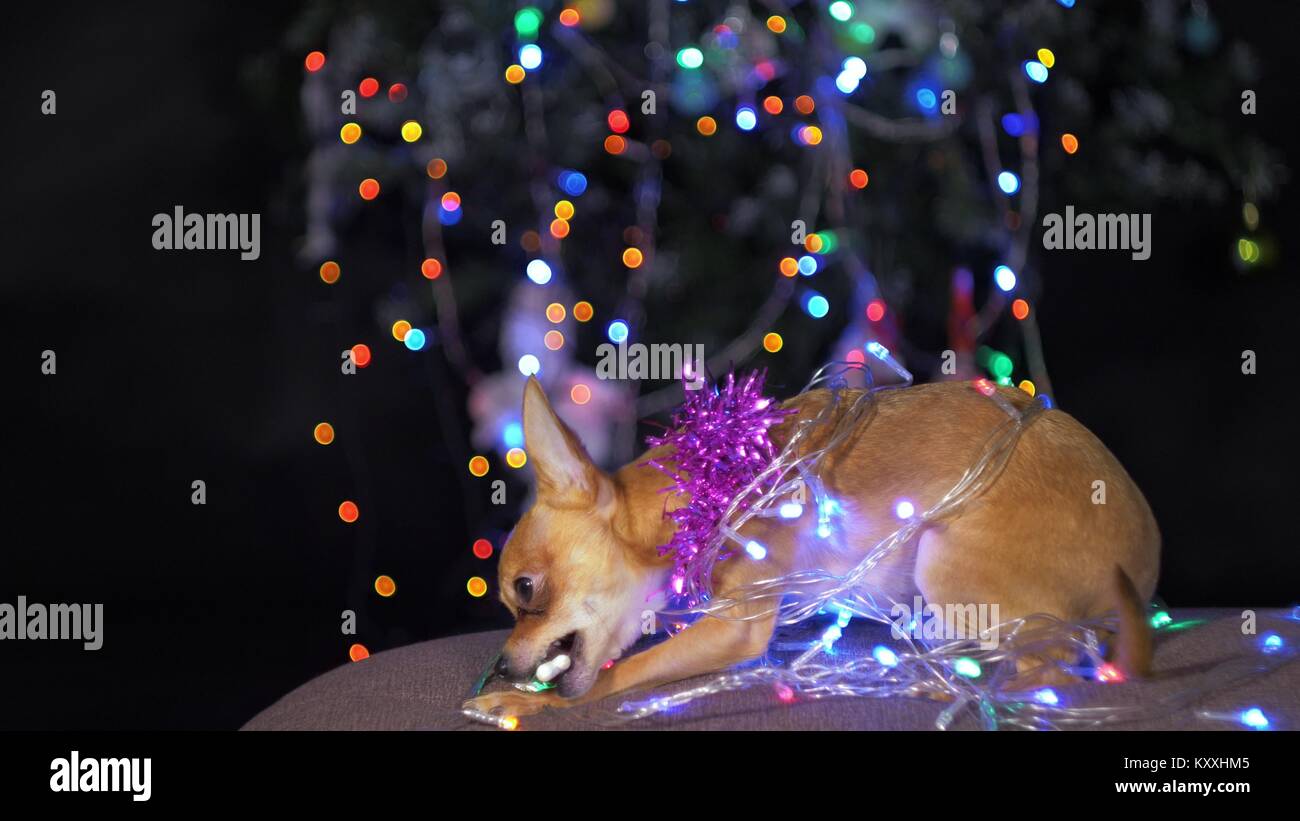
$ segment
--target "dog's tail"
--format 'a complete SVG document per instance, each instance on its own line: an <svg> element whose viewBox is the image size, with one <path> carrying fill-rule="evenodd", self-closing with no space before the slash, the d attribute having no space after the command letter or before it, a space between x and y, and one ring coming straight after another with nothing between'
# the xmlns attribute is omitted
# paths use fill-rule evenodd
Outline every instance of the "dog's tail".
<svg viewBox="0 0 1300 821"><path fill-rule="evenodd" d="M1141 599L1132 580L1120 565L1115 565L1113 584L1115 603L1119 618L1119 628L1114 640L1111 661L1125 676L1140 678L1148 676L1151 671L1154 646L1152 629L1146 616L1145 604Z"/></svg>

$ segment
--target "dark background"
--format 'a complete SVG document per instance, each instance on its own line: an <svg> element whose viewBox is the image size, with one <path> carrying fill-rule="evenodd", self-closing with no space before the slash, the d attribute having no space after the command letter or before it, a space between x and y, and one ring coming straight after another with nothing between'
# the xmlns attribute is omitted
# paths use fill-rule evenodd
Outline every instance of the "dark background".
<svg viewBox="0 0 1300 821"><path fill-rule="evenodd" d="M472 600L463 586L473 572L494 581L495 562L473 564L468 544L481 534L499 537L510 521L465 487L467 442L446 432L469 421L436 349L423 360L378 359L362 378L342 379L332 358L339 307L319 298L319 282L291 256L302 220L291 179L302 150L297 94L302 54L284 47L284 31L300 14L295 5L89 6L74 11L47 5L8 12L4 38L6 119L0 307L5 423L0 473L0 601L104 602L105 649L91 654L68 642L6 642L0 646L0 728L234 728L306 678L344 662L349 642L360 639L374 652L409 642L505 624L505 614L491 596ZM1239 200L1214 208L1168 206L1156 212L1154 257L1138 266L1120 254L1057 254L1044 263L1045 294L1036 306L1058 401L1110 446L1147 494L1165 535L1160 595L1171 605L1279 607L1298 598L1300 565L1291 525L1294 476L1296 249L1288 230L1300 217L1293 185L1263 211L1263 223L1283 238L1278 262L1247 277L1236 273L1227 254L1240 227ZM1281 19L1289 3L1211 4L1226 34L1251 42L1264 67L1254 132L1269 135L1295 167L1294 20ZM181 202L188 211L262 212L262 258L248 263L227 252L161 253L151 249L149 219ZM354 431L341 462L310 441L309 431L323 410ZM356 529L340 528L331 499L356 498L365 514ZM380 601L364 585L380 571L398 579L398 596ZM351 606L363 619L357 639L339 636L339 612ZM1244 378L1239 356L1246 347L1258 352L1259 374ZM40 116L40 91L58 91L58 115ZM58 352L58 376L39 374L40 351ZM193 479L208 484L207 506L189 504ZM281 80L249 87L250 65Z"/></svg>

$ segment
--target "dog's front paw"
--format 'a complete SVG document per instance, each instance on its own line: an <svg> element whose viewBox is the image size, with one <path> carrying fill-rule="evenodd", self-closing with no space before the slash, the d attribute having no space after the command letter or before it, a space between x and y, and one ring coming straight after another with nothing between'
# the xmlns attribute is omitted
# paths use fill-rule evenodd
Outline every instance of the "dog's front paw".
<svg viewBox="0 0 1300 821"><path fill-rule="evenodd" d="M562 707L565 701L551 692L533 693L506 690L480 695L464 703L463 709L473 709L482 712L503 717L515 717L535 714L548 707Z"/></svg>

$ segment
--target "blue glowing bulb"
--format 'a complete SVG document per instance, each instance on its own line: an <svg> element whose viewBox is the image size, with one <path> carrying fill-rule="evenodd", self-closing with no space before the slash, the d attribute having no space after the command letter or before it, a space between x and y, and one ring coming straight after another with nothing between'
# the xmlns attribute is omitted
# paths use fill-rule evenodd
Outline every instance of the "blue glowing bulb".
<svg viewBox="0 0 1300 821"><path fill-rule="evenodd" d="M1001 123L1003 128L1009 136L1015 137L1019 137L1023 135L1025 131L1024 119L1021 115L1014 113L1007 113L1001 119Z"/></svg>
<svg viewBox="0 0 1300 821"><path fill-rule="evenodd" d="M552 277L552 271L549 265L545 261L536 259L529 262L526 268L526 274L529 279L536 284L540 285L544 285L550 282Z"/></svg>
<svg viewBox="0 0 1300 821"><path fill-rule="evenodd" d="M1058 4L1066 8L1074 8L1076 0L1057 0Z"/></svg>
<svg viewBox="0 0 1300 821"><path fill-rule="evenodd" d="M1050 688L1044 688L1035 692L1034 697L1037 702L1047 705L1054 706L1059 705L1059 698L1055 691Z"/></svg>
<svg viewBox="0 0 1300 821"><path fill-rule="evenodd" d="M537 374L540 370L540 361L535 355L529 354L524 354L518 361L518 368L522 375L528 376Z"/></svg>
<svg viewBox="0 0 1300 821"><path fill-rule="evenodd" d="M1029 79L1036 83L1044 83L1048 77L1048 68L1040 62L1036 61L1026 61L1024 64L1024 70Z"/></svg>
<svg viewBox="0 0 1300 821"><path fill-rule="evenodd" d="M887 348L878 342L873 341L866 344L866 350L874 356L882 360L886 359L889 355L889 352Z"/></svg>
<svg viewBox="0 0 1300 821"><path fill-rule="evenodd" d="M822 295L815 292L811 292L805 296L803 307L808 314L814 318L823 318L829 313L829 301Z"/></svg>
<svg viewBox="0 0 1300 821"><path fill-rule="evenodd" d="M534 70L542 64L543 54L541 49L538 45L529 43L521 47L519 51L519 62L520 66L527 70Z"/></svg>
<svg viewBox="0 0 1300 821"><path fill-rule="evenodd" d="M843 633L842 628L837 624L827 628L822 637L822 641L828 648L841 638Z"/></svg>
<svg viewBox="0 0 1300 821"><path fill-rule="evenodd" d="M829 538L832 532L830 526L824 522L819 524L817 531L818 537L824 539Z"/></svg>
<svg viewBox="0 0 1300 821"><path fill-rule="evenodd" d="M1276 653L1283 648L1285 643L1283 638L1278 634L1274 632L1265 633L1261 638L1262 651L1268 654Z"/></svg>
<svg viewBox="0 0 1300 821"><path fill-rule="evenodd" d="M838 614L837 621L837 625L842 628L847 626L851 620L853 615L850 610L842 608Z"/></svg>
<svg viewBox="0 0 1300 821"><path fill-rule="evenodd" d="M755 110L747 106L738 107L735 117L735 121L738 127L744 131L751 131L757 126L757 118Z"/></svg>
<svg viewBox="0 0 1300 821"><path fill-rule="evenodd" d="M818 268L818 262L815 256L809 255L802 255L797 262L798 272L804 276L810 276L817 272Z"/></svg>
<svg viewBox="0 0 1300 821"><path fill-rule="evenodd" d="M852 74L849 71L845 70L839 73L836 78L835 83L837 90L846 95L853 93L858 88L861 78Z"/></svg>
<svg viewBox="0 0 1300 821"><path fill-rule="evenodd" d="M614 320L607 326L607 335L610 340L616 344L620 344L628 338L629 330L627 323L621 320Z"/></svg>
<svg viewBox="0 0 1300 821"><path fill-rule="evenodd" d="M1005 292L1009 292L1015 288L1017 281L1016 274L1007 265L1000 265L995 268L994 273L995 282L1000 289Z"/></svg>
<svg viewBox="0 0 1300 821"><path fill-rule="evenodd" d="M933 89L925 88L921 88L916 93L916 99L918 104L927 111L932 110L937 106L937 97Z"/></svg>
<svg viewBox="0 0 1300 821"><path fill-rule="evenodd" d="M787 502L780 505L778 509L779 516L784 519L795 519L800 517L803 512L803 506L797 502Z"/></svg>
<svg viewBox="0 0 1300 821"><path fill-rule="evenodd" d="M582 173L571 170L564 170L558 176L558 181L559 185L565 192L571 196L578 196L585 192L587 188L587 178Z"/></svg>
<svg viewBox="0 0 1300 821"><path fill-rule="evenodd" d="M877 645L872 652L872 656L880 665L891 668L897 665L899 661L897 654L889 647L882 645Z"/></svg>
<svg viewBox="0 0 1300 821"><path fill-rule="evenodd" d="M424 347L426 342L426 336L422 330L415 328L411 328L406 334L403 340L404 344L409 350L418 351Z"/></svg>
<svg viewBox="0 0 1300 821"><path fill-rule="evenodd" d="M510 422L503 427L502 436L503 443L507 448L520 447L524 446L524 437L522 425L518 422Z"/></svg>
<svg viewBox="0 0 1300 821"><path fill-rule="evenodd" d="M1017 192L1020 187L1020 181L1015 173L1008 171L1003 171L998 175L997 180L998 186L1004 193L1009 195Z"/></svg>
<svg viewBox="0 0 1300 821"><path fill-rule="evenodd" d="M763 560L767 555L767 548L758 541L750 540L745 546L746 553L756 560Z"/></svg>
<svg viewBox="0 0 1300 821"><path fill-rule="evenodd" d="M954 662L953 668L956 673L967 678L976 678L980 676L982 672L980 665L977 661L968 657L961 657Z"/></svg>
<svg viewBox="0 0 1300 821"><path fill-rule="evenodd" d="M901 500L896 504L895 513L898 518L906 520L911 518L915 512L915 508L912 502L905 500Z"/></svg>
<svg viewBox="0 0 1300 821"><path fill-rule="evenodd" d="M1266 729L1270 726L1270 722L1266 715L1257 707L1253 707L1242 711L1239 717L1240 723L1249 728L1259 730Z"/></svg>
<svg viewBox="0 0 1300 821"><path fill-rule="evenodd" d="M447 226L453 226L459 223L463 216L463 209L457 208L453 210L449 210L439 205L438 210L438 219L441 224Z"/></svg>

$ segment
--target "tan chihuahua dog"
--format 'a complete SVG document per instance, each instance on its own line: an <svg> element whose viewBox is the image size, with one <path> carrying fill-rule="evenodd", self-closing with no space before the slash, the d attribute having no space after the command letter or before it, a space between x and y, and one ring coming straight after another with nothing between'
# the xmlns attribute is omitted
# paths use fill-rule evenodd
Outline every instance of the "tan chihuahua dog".
<svg viewBox="0 0 1300 821"><path fill-rule="evenodd" d="M775 626L776 615L742 621L771 605L740 604L722 614L731 618L703 617L676 636L604 670L642 635L643 612L662 608L673 563L656 550L670 541L674 526L664 511L690 502L661 493L672 481L645 462L672 454L654 450L609 476L595 466L572 431L554 414L537 379L528 379L522 408L526 446L537 477L537 502L524 514L503 548L499 566L500 598L518 621L502 652L506 673L525 679L556 653L568 654L572 665L555 679L556 688L538 694L512 690L480 695L466 706L497 714L518 715L594 701L618 692L663 684L722 669L764 654ZM1119 610L1120 628L1113 660L1128 675L1146 674L1152 643L1143 604L1155 590L1161 537L1141 491L1106 447L1069 414L1051 409L1027 426L997 481L947 519L932 523L872 572L866 582L897 602L921 595L928 604L997 604L1002 621L1044 612L1071 622ZM900 524L892 509L899 498L908 498L921 511L944 495L975 460L988 435L1007 418L1005 412L966 382L947 382L879 392L875 417L824 459L821 480L844 511L836 539L817 539L815 515L792 521L753 519L741 533L768 546L768 557L758 562L741 553L717 564L712 579L715 596L795 570L818 568L843 574ZM829 392L817 389L783 403L797 411L771 430L778 451L788 439L796 419L817 414L830 400ZM1063 678L1055 665L1023 667L1026 687ZM998 389L1019 409L1033 400L1018 389ZM1096 481L1105 482L1105 504L1093 503ZM833 424L815 431L824 439ZM817 434L805 447L819 447Z"/></svg>

